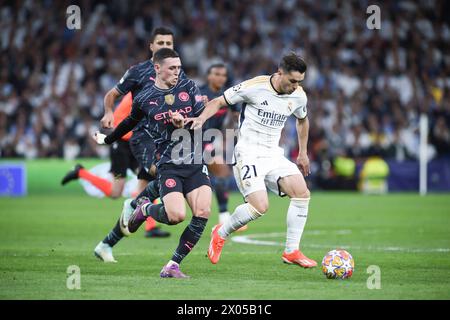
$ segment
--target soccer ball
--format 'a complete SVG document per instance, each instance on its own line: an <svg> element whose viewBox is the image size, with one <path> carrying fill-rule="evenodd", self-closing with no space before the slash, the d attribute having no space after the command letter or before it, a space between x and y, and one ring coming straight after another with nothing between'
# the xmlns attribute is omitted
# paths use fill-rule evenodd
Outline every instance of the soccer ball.
<svg viewBox="0 0 450 320"><path fill-rule="evenodd" d="M344 279L349 278L352 276L354 268L354 262L353 257L346 250L340 249L330 251L326 254L322 261L322 271L328 279Z"/></svg>

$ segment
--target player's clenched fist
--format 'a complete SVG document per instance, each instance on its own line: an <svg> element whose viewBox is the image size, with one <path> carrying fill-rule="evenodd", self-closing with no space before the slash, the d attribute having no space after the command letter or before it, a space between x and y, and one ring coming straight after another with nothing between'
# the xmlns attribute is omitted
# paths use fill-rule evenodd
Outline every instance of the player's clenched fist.
<svg viewBox="0 0 450 320"><path fill-rule="evenodd" d="M111 112L106 112L103 117L100 121L101 124L103 128L113 128L114 120L114 114Z"/></svg>

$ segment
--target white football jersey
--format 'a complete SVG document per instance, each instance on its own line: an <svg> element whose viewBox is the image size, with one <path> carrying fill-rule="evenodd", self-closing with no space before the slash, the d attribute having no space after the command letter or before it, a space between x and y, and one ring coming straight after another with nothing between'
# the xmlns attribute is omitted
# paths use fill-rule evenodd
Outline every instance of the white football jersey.
<svg viewBox="0 0 450 320"><path fill-rule="evenodd" d="M228 89L224 93L224 97L227 103L231 105L242 102L242 108L239 123L239 129L238 140L235 150L236 152L251 153L259 157L269 157L275 153L282 154L284 151L279 145L282 130L288 117L293 114L300 119L304 119L307 115L307 99L306 94L300 86L291 94L278 94L273 87L270 81L271 76L259 76L252 79L248 80Z"/></svg>

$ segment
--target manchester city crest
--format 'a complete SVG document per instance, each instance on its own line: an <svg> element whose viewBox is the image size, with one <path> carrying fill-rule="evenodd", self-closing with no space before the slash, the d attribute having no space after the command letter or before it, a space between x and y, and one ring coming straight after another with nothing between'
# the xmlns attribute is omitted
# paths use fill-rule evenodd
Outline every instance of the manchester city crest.
<svg viewBox="0 0 450 320"><path fill-rule="evenodd" d="M174 103L175 99L174 95L170 94L169 94L165 96L165 103L169 105L172 105Z"/></svg>

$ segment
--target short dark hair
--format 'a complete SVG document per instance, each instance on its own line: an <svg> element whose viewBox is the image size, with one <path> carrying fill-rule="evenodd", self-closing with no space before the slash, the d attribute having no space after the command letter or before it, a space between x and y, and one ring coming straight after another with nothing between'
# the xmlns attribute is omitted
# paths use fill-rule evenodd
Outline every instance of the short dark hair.
<svg viewBox="0 0 450 320"><path fill-rule="evenodd" d="M169 48L162 48L160 49L154 53L153 58L153 62L156 63L161 63L164 59L169 58L179 58L179 54L174 50Z"/></svg>
<svg viewBox="0 0 450 320"><path fill-rule="evenodd" d="M279 65L279 68L287 72L296 71L300 71L298 72L303 73L307 70L307 66L304 60L294 52L292 52L288 54L283 56Z"/></svg>
<svg viewBox="0 0 450 320"><path fill-rule="evenodd" d="M207 74L210 74L212 70L212 69L217 68L225 68L226 70L226 67L224 63L217 63L210 65L207 70Z"/></svg>
<svg viewBox="0 0 450 320"><path fill-rule="evenodd" d="M164 27L158 27L153 30L151 35L150 42L153 43L157 35L171 35L173 38L174 36L174 34L172 30L168 28Z"/></svg>

